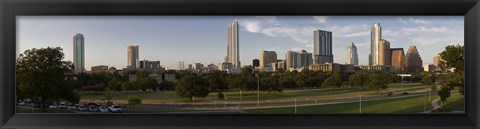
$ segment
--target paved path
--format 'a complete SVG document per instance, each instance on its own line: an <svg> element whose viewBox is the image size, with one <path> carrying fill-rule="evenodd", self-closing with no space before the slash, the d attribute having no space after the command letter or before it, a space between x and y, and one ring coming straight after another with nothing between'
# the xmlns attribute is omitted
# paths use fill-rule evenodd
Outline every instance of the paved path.
<svg viewBox="0 0 480 129"><path fill-rule="evenodd" d="M438 98L433 100L432 100L431 104L433 108L430 110L423 113L429 113L442 107L438 105L438 103L440 100L440 98Z"/></svg>

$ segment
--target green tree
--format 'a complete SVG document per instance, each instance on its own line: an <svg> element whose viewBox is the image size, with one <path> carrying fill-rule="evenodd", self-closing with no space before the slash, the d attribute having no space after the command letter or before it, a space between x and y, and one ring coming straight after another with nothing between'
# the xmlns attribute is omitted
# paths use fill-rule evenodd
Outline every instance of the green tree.
<svg viewBox="0 0 480 129"><path fill-rule="evenodd" d="M442 86L441 89L436 93L440 96L441 100L442 101L446 101L449 96L450 98L451 92L451 91L450 87L446 86Z"/></svg>
<svg viewBox="0 0 480 129"><path fill-rule="evenodd" d="M342 84L341 74L337 71L334 71L332 75L326 79L322 85L323 87L328 86L332 86L334 91L336 89L334 88L341 86Z"/></svg>
<svg viewBox="0 0 480 129"><path fill-rule="evenodd" d="M440 65L442 69L449 68L455 68L455 70L454 77L446 84L452 87L459 87L459 91L463 96L464 92L464 46L458 45L448 45L445 49L445 50L440 53L442 60L440 61Z"/></svg>
<svg viewBox="0 0 480 129"><path fill-rule="evenodd" d="M360 86L362 91L363 89L364 91L364 87L367 83L369 78L368 79L368 74L364 73L356 73L352 75L349 78L349 83L353 86Z"/></svg>
<svg viewBox="0 0 480 129"><path fill-rule="evenodd" d="M440 53L440 55L442 59L440 62L441 69L442 68L455 68L455 71L457 71L462 74L463 74L464 70L464 46L458 45L447 45L449 46L445 47L445 50Z"/></svg>
<svg viewBox="0 0 480 129"><path fill-rule="evenodd" d="M140 98L133 96L129 96L127 99L128 104L132 105L133 107L133 111L135 111L136 104L137 105L138 105L142 104L142 100Z"/></svg>
<svg viewBox="0 0 480 129"><path fill-rule="evenodd" d="M114 94L113 90L109 88L105 88L105 90L102 94L105 100L107 100L107 105L111 105L111 100L113 99L114 95Z"/></svg>
<svg viewBox="0 0 480 129"><path fill-rule="evenodd" d="M172 91L175 89L175 84L172 82L168 81L164 81L160 84L160 88L161 90Z"/></svg>
<svg viewBox="0 0 480 129"><path fill-rule="evenodd" d="M27 98L40 103L42 108L48 103L55 101L64 100L71 97L64 95L76 95L71 88L66 90L65 89L65 77L63 73L72 72L73 66L70 61L63 61L64 57L62 48L58 47L47 47L38 49L34 48L26 51L19 55L16 61L16 78L17 94L23 98Z"/></svg>
<svg viewBox="0 0 480 129"><path fill-rule="evenodd" d="M375 75L371 75L369 80L371 81L368 84L369 89L376 90L377 94L379 94L379 91L382 89L386 89L389 87L386 84L386 82L384 78L381 74L373 74Z"/></svg>
<svg viewBox="0 0 480 129"><path fill-rule="evenodd" d="M434 75L432 74L424 76L423 75L421 82L423 85L433 85L435 83L435 79L436 80Z"/></svg>
<svg viewBox="0 0 480 129"><path fill-rule="evenodd" d="M139 89L154 89L158 87L159 85L155 79L149 77L145 77L145 78L138 79L137 82L138 80L138 85Z"/></svg>
<svg viewBox="0 0 480 129"><path fill-rule="evenodd" d="M175 82L176 88L175 86L177 96L181 97L182 98L189 98L193 103L194 101L194 97L200 97L205 98L210 93L210 89L208 86L208 82L202 78L195 75L188 75Z"/></svg>
<svg viewBox="0 0 480 129"><path fill-rule="evenodd" d="M124 91L134 90L135 89L133 85L129 82L123 82L121 86L121 89Z"/></svg>
<svg viewBox="0 0 480 129"><path fill-rule="evenodd" d="M121 90L121 86L122 84L121 80L117 77L113 76L108 82L107 85L108 83L108 88L110 88L110 89L118 91Z"/></svg>
<svg viewBox="0 0 480 129"><path fill-rule="evenodd" d="M224 96L223 92L218 92L217 94L217 98L221 100L225 100L225 94Z"/></svg>

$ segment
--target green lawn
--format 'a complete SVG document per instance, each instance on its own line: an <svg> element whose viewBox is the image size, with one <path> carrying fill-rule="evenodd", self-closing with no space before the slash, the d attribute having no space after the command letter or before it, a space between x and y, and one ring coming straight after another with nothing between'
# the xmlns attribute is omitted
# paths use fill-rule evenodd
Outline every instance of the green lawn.
<svg viewBox="0 0 480 129"><path fill-rule="evenodd" d="M285 90L281 93L276 93L260 92L260 99L263 101L273 101L289 99L305 100L320 99L336 98L341 97L348 97L362 95L376 95L376 91L362 91L357 87L347 88L337 88L334 90L331 88L303 89L299 90ZM162 91L158 92L116 92L116 96L113 97L113 101L117 103L125 103L128 96L136 96L142 99L144 103L167 103L186 102L190 102L190 99L181 98L177 98L175 91ZM426 91L430 88L427 86L423 86L418 83L405 83L403 87L402 85L398 83L396 84L389 84L389 89L385 90L381 90L380 95L387 91L394 91L398 92L405 91ZM81 92L81 102L103 102L103 97L101 93L91 93ZM257 101L257 91L244 91L242 95L242 101ZM240 96L238 91L231 91L229 92L224 92L224 93L229 101L240 101ZM215 99L216 93L210 93L209 97L203 98L196 98L196 102L200 103L205 102L211 102Z"/></svg>
<svg viewBox="0 0 480 129"><path fill-rule="evenodd" d="M424 111L424 104L426 104L426 109L428 110L432 109L431 105L428 101L428 96L418 96L414 97L409 97L392 99L384 100L378 100L374 101L362 102L362 113L418 113ZM351 103L337 104L310 106L297 107L297 114L318 114L341 113L359 113L359 102L353 102ZM283 108L254 109L242 110L247 113L272 114L291 114L295 113L295 107L285 107ZM457 110L464 111L464 96L457 93L451 96L446 102L443 102L444 106L453 107ZM432 101L434 98L438 98L438 95L432 95Z"/></svg>

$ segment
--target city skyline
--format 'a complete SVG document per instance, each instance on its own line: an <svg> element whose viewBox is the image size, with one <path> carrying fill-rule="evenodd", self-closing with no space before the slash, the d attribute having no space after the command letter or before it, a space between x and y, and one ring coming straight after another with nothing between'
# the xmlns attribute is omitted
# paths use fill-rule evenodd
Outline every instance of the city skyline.
<svg viewBox="0 0 480 129"><path fill-rule="evenodd" d="M118 68L125 68L127 64L125 60L126 52L125 47L131 44L142 46L139 59L160 60L162 66L176 69L180 61L190 64L198 63L208 64L212 63L218 64L224 61L226 36L225 35L225 26L232 22L234 17L164 17L160 18L154 17L144 17L134 20L123 17L30 17L21 16L19 20L19 35L17 55L27 49L51 46L60 47L64 49L66 60L72 60L71 40L64 40L65 29L72 32L69 37L77 33L83 33L86 38L85 43L86 69L90 69L91 66L102 65L114 66ZM244 16L238 17L239 23L239 33L242 44L239 46L241 55L240 62L244 65L250 65L252 59L259 58L258 52L264 50L276 51L279 59L285 59L284 55L287 50L299 51L304 49L308 52L313 52L313 31L319 29L333 32L333 54L335 63L344 63L345 48L349 42L355 42L358 48L359 63L363 65L368 64L368 57L370 34L369 26L377 22L382 23L383 33L383 38L391 42L391 48L407 48L412 45L416 45L422 58L430 59L442 50L447 45L459 44L463 45L463 17L373 17L374 20L362 17L265 17ZM148 32L156 29L154 25L162 26L164 21L168 25L180 22L186 27L178 26L175 30L165 29L179 35L172 35L168 33L156 34L148 34ZM112 26L133 22L133 34L118 28L105 29L94 23L98 22L104 24L111 22ZM207 24L206 26L193 28L190 30L201 30L208 31L208 34L195 33L195 35L188 34L198 31L177 31L183 28L188 28L201 24ZM174 43L164 43L163 39L169 39L169 37L177 37ZM146 41L148 37L160 37L158 42ZM190 40L180 35L187 35L196 42L184 43ZM127 33L126 36L111 36L119 33ZM433 34L440 36L435 38L427 38ZM222 28L222 32L217 30L207 28ZM58 23L59 28L49 24ZM81 29L71 29L67 28L85 27ZM425 60L425 64L433 62L430 60ZM401 38L401 36L413 36L408 38ZM403 25L399 28L394 24ZM153 22L161 18L160 22ZM199 40L202 36L206 40ZM195 20L202 22L196 24ZM341 23L346 21L351 23ZM410 40L416 42L406 42ZM434 45L439 43L443 45Z"/></svg>

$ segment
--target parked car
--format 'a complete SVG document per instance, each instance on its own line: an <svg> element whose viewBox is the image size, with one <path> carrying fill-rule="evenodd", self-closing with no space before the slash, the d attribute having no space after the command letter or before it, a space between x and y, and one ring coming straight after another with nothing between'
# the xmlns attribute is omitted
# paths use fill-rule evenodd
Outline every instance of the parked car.
<svg viewBox="0 0 480 129"><path fill-rule="evenodd" d="M116 113L121 113L122 112L122 108L121 110L120 106L116 105L113 105L109 107L110 111Z"/></svg>
<svg viewBox="0 0 480 129"><path fill-rule="evenodd" d="M406 92L402 92L402 95L408 95L410 93Z"/></svg>
<svg viewBox="0 0 480 129"><path fill-rule="evenodd" d="M76 110L76 109L75 105L71 104L70 104L67 109L70 110Z"/></svg>
<svg viewBox="0 0 480 129"><path fill-rule="evenodd" d="M76 104L74 107L76 108L73 110L78 111L79 110L80 104Z"/></svg>
<svg viewBox="0 0 480 129"><path fill-rule="evenodd" d="M97 112L100 110L96 107L98 106L92 105L89 106L89 111L92 112Z"/></svg>
<svg viewBox="0 0 480 129"><path fill-rule="evenodd" d="M393 94L393 92L391 91L387 92L384 94L387 96L392 96Z"/></svg>
<svg viewBox="0 0 480 129"><path fill-rule="evenodd" d="M99 107L100 111L100 112L104 113L108 113L109 111L109 109L105 106L101 106Z"/></svg>
<svg viewBox="0 0 480 129"><path fill-rule="evenodd" d="M18 106L26 106L27 104L27 102L25 101L20 101L18 104Z"/></svg>
<svg viewBox="0 0 480 129"><path fill-rule="evenodd" d="M30 103L30 105L28 106L35 108L39 108L40 106L40 104L38 103Z"/></svg>
<svg viewBox="0 0 480 129"><path fill-rule="evenodd" d="M53 103L54 104L50 104L49 107L49 108L54 109L58 107L57 104Z"/></svg>
<svg viewBox="0 0 480 129"><path fill-rule="evenodd" d="M79 106L78 110L82 112L88 111L87 107L83 105L79 105Z"/></svg>
<svg viewBox="0 0 480 129"><path fill-rule="evenodd" d="M58 108L63 109L67 109L67 105L64 103L60 103L58 106Z"/></svg>
<svg viewBox="0 0 480 129"><path fill-rule="evenodd" d="M95 106L99 106L95 103L87 103L86 106L89 107L93 105Z"/></svg>

